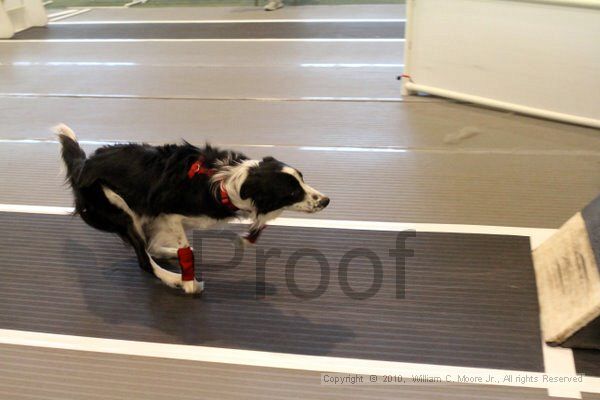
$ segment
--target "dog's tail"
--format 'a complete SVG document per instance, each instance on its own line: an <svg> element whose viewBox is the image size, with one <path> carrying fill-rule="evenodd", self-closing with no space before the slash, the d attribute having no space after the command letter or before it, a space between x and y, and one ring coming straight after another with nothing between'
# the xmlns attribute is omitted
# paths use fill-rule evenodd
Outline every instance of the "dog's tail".
<svg viewBox="0 0 600 400"><path fill-rule="evenodd" d="M66 177L68 181L75 190L77 188L80 175L86 159L86 154L80 146L73 130L64 124L60 124L53 128L53 130L57 135L62 147L61 153L66 169Z"/></svg>

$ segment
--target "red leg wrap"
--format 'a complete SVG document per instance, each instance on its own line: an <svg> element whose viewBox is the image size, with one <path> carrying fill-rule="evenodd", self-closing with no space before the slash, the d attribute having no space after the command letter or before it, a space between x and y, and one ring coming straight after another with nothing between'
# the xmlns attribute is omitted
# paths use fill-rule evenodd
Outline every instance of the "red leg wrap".
<svg viewBox="0 0 600 400"><path fill-rule="evenodd" d="M185 248L179 248L177 254L178 254L179 264L181 268L182 272L182 281L192 281L195 279L194 260L194 255L192 250L189 246Z"/></svg>

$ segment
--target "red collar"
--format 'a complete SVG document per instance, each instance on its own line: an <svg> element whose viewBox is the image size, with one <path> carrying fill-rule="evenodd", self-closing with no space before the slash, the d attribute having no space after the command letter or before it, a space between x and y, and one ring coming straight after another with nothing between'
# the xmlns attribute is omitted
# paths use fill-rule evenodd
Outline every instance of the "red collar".
<svg viewBox="0 0 600 400"><path fill-rule="evenodd" d="M204 159L202 156L201 158L193 163L190 167L187 174L189 179L191 179L196 175L206 175L210 177L211 176L216 172L216 169L212 168L213 169L206 168L204 165Z"/></svg>
<svg viewBox="0 0 600 400"><path fill-rule="evenodd" d="M195 161L190 167L187 174L189 179L193 179L197 175L205 175L209 177L216 173L216 169L212 168L206 168L204 164L204 158L200 156L199 160ZM231 201L223 183L223 180L219 184L220 201L222 205L228 208L232 211L237 211L239 210Z"/></svg>

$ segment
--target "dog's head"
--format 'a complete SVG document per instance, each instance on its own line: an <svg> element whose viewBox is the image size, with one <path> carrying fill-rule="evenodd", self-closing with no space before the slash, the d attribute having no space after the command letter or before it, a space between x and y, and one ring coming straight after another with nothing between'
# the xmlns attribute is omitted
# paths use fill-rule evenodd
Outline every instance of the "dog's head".
<svg viewBox="0 0 600 400"><path fill-rule="evenodd" d="M241 200L250 201L258 214L268 214L280 210L289 210L313 213L323 209L329 204L330 199L304 182L304 178L300 171L285 164L272 157L266 157L254 165L249 167L244 181L241 185L239 193Z"/></svg>

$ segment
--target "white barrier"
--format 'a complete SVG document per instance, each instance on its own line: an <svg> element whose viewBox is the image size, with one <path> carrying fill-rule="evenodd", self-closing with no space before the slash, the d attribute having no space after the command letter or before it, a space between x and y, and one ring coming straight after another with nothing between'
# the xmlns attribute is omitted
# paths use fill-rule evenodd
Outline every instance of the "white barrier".
<svg viewBox="0 0 600 400"><path fill-rule="evenodd" d="M48 21L44 7L41 0L0 0L0 38L11 38L15 33L34 26L46 26Z"/></svg>
<svg viewBox="0 0 600 400"><path fill-rule="evenodd" d="M403 95L422 92L536 116L600 128L600 31L600 0L408 0Z"/></svg>

